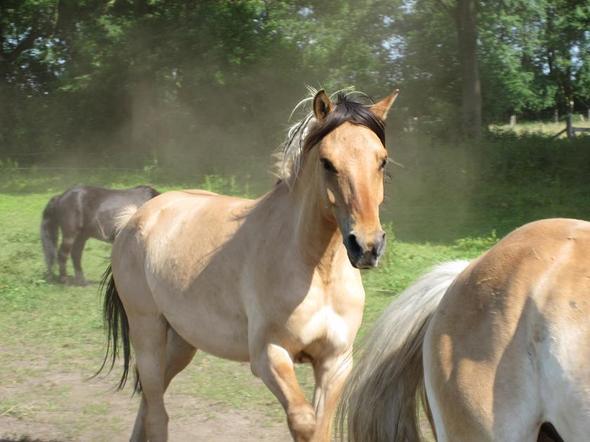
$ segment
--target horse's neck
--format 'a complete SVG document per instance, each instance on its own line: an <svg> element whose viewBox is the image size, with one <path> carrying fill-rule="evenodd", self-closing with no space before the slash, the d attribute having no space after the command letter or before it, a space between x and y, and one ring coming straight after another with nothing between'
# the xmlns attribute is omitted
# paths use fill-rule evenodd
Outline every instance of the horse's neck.
<svg viewBox="0 0 590 442"><path fill-rule="evenodd" d="M290 236L298 250L300 255L306 263L315 267L319 267L321 271L329 273L335 257L344 251L340 232L329 208L325 207L318 192L319 184L318 179L313 172L303 170L301 175L294 184L293 188L289 189L286 183L280 183L274 193L275 203L281 207L280 214L282 223L286 226ZM286 237L278 240L285 241Z"/></svg>

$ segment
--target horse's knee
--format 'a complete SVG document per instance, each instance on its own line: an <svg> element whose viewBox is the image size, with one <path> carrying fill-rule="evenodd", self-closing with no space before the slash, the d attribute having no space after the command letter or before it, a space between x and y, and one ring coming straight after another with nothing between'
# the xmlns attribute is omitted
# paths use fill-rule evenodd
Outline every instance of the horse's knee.
<svg viewBox="0 0 590 442"><path fill-rule="evenodd" d="M69 255L69 249L65 249L63 248L59 250L58 255L58 262L61 264L65 264Z"/></svg>
<svg viewBox="0 0 590 442"><path fill-rule="evenodd" d="M314 434L316 427L316 417L315 412L312 406L308 404L297 406L287 412L287 417L289 428L295 441L300 442L306 442L311 440Z"/></svg>

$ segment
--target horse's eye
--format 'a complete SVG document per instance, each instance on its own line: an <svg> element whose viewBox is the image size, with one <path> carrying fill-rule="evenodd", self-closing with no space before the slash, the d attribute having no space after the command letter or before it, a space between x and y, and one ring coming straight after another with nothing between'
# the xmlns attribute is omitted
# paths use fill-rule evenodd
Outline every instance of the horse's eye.
<svg viewBox="0 0 590 442"><path fill-rule="evenodd" d="M384 170L387 164L388 160L386 157L385 160L384 158L380 164L379 169L380 170Z"/></svg>
<svg viewBox="0 0 590 442"><path fill-rule="evenodd" d="M322 158L321 161L322 164L324 169L329 172L332 173L336 174L337 172L336 168L334 166L331 161L327 160L329 159Z"/></svg>

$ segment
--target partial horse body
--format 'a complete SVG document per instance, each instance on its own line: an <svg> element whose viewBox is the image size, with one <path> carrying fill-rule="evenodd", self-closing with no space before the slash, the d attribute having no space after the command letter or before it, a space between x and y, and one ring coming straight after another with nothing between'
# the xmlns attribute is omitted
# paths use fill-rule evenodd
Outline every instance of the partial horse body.
<svg viewBox="0 0 590 442"><path fill-rule="evenodd" d="M47 269L49 277L53 277L53 266L57 259L59 266L59 280L64 283L67 279L66 262L71 253L75 274L75 282L82 285L86 283L81 265L82 253L86 242L89 238L93 238L111 243L114 239L117 217L122 209L131 206L140 207L144 202L160 194L156 190L148 186L139 186L129 189L110 189L88 186L77 186L51 198L43 212L40 232ZM60 229L63 237L58 252L57 243Z"/></svg>
<svg viewBox="0 0 590 442"><path fill-rule="evenodd" d="M384 247L384 233L379 222L379 207L383 198L383 170L388 155L384 146L383 120L397 93L372 106L360 104L342 95L334 104L322 90L313 98L313 113L292 129L285 147L281 179L271 192L254 201L197 190L170 192L152 200L137 211L118 234L113 247L112 271L105 302L105 318L111 329L112 345L117 345L117 337L122 334L125 359L124 382L129 365L130 343L133 347L142 394L142 399L131 440L167 441L167 415L162 397L172 378L191 361L197 349L228 359L250 362L253 374L260 377L284 407L292 437L297 441L327 441L341 387L351 367L351 348L363 315L364 293L358 268L375 267ZM313 404L308 403L295 377L294 363L309 361L313 366L316 383Z"/></svg>
<svg viewBox="0 0 590 442"><path fill-rule="evenodd" d="M368 340L346 388L340 412L340 422L348 440L356 442L405 441L420 441L418 396L425 398L425 408L438 441L477 442L578 441L587 440L590 433L590 262L590 222L570 219L549 219L528 224L514 231L474 262L449 263L435 269L399 296L380 318Z"/></svg>

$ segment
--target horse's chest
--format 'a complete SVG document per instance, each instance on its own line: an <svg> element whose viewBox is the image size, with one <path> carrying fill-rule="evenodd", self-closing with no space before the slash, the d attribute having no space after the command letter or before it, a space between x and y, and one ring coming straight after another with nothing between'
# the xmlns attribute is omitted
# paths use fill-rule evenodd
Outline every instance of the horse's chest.
<svg viewBox="0 0 590 442"><path fill-rule="evenodd" d="M317 281L308 286L304 296L301 297L302 287L295 285L293 290L284 290L281 297L277 296L272 304L272 308L267 311L265 317L272 322L270 329L277 331L282 335L281 339L293 353L303 352L312 356L317 356L321 353L343 352L349 349L353 342L361 322L364 303L364 292L359 280L349 279L342 278L346 284L328 287Z"/></svg>
<svg viewBox="0 0 590 442"><path fill-rule="evenodd" d="M304 348L315 344L324 347L329 347L334 350L346 350L352 343L351 335L353 337L357 329L345 317L335 312L331 306L325 306L309 316L308 319L300 324L294 324L295 327L299 329L299 339Z"/></svg>

